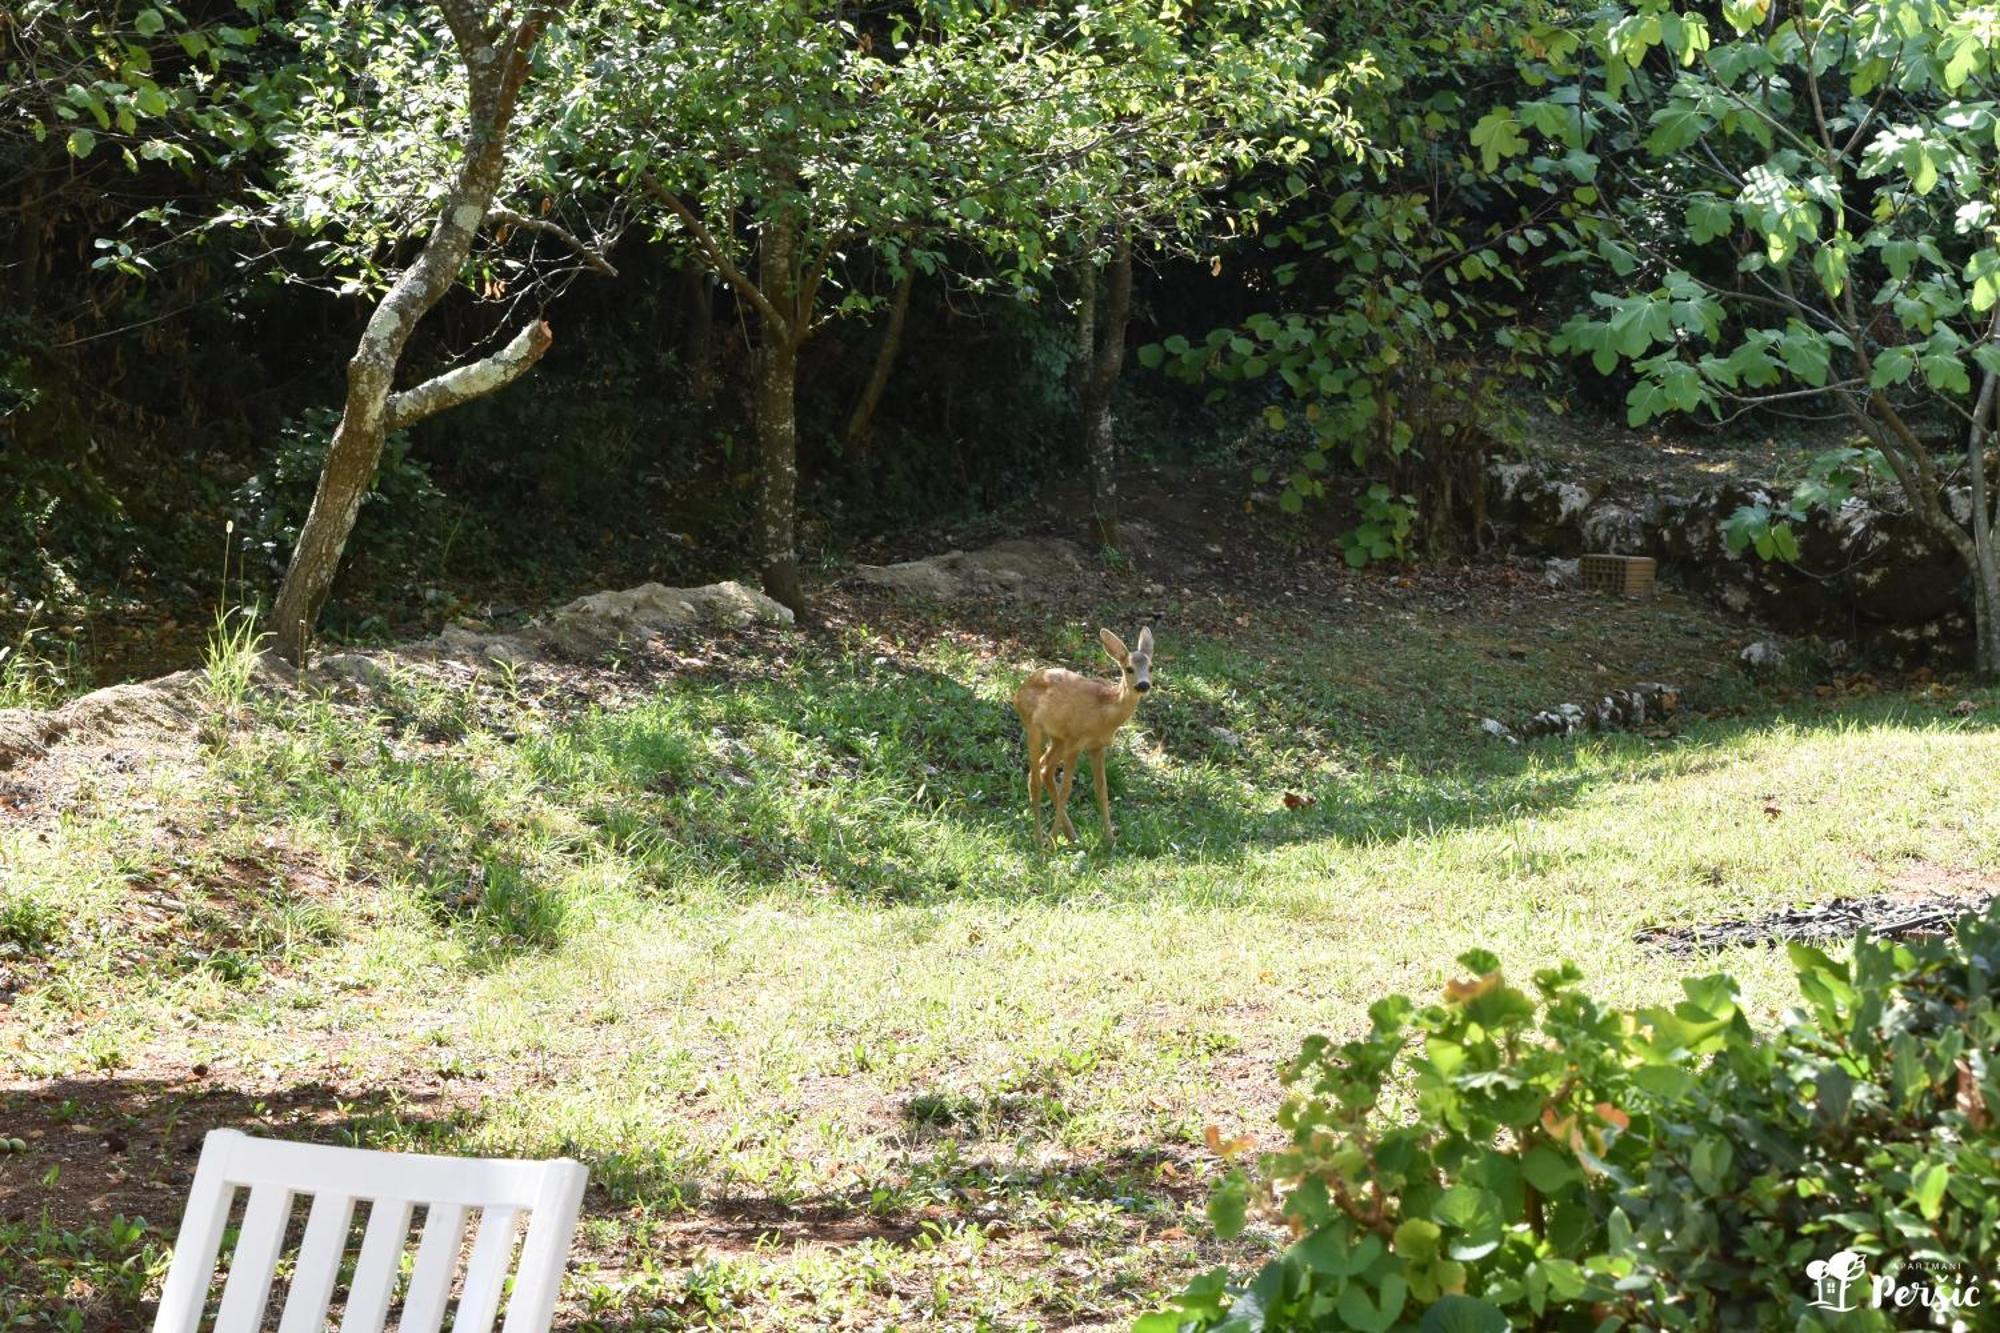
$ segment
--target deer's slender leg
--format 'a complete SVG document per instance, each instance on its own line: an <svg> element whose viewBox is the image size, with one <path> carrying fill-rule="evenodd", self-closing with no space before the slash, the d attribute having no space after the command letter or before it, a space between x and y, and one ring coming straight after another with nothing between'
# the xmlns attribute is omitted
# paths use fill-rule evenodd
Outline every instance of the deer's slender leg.
<svg viewBox="0 0 2000 1333"><path fill-rule="evenodd" d="M1045 843L1047 839L1043 825L1041 809L1043 751L1045 742L1039 732L1031 728L1028 734L1028 778L1029 800L1035 826L1037 843Z"/></svg>
<svg viewBox="0 0 2000 1333"><path fill-rule="evenodd" d="M1067 807L1074 781L1078 750L1074 748L1064 749L1060 759L1062 773L1057 789L1055 804L1055 820L1057 829L1072 841L1078 841L1078 836L1067 814Z"/></svg>
<svg viewBox="0 0 2000 1333"><path fill-rule="evenodd" d="M1116 832L1110 813L1107 788L1105 747L1098 747L1092 751L1097 796L1107 845L1115 841Z"/></svg>

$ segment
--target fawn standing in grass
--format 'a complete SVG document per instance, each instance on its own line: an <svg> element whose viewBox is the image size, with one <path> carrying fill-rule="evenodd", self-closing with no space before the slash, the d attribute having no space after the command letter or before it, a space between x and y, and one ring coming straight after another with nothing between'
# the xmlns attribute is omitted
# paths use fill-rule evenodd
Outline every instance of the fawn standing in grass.
<svg viewBox="0 0 2000 1333"><path fill-rule="evenodd" d="M1080 752L1090 750L1094 764L1097 796L1107 844L1116 841L1106 786L1105 751L1122 725L1133 715L1141 696L1151 688L1152 629L1142 629L1135 651L1106 628L1099 631L1101 643L1123 672L1118 682L1092 678L1059 667L1035 671L1016 692L1014 702L1027 734L1029 797L1039 841L1048 842L1050 835L1044 832L1040 801L1042 790L1053 787L1053 831L1075 840L1078 836L1066 813Z"/></svg>

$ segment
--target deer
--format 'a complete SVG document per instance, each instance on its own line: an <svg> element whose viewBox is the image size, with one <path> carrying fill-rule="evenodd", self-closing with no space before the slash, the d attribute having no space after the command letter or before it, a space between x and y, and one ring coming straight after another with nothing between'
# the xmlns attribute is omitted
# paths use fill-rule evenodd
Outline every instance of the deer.
<svg viewBox="0 0 2000 1333"><path fill-rule="evenodd" d="M1111 816L1106 782L1105 751L1151 687L1152 634L1150 627L1141 630L1136 650L1130 650L1114 632L1099 628L1100 643L1122 672L1115 682L1060 668L1044 668L1033 673L1017 690L1013 701L1027 734L1029 799L1038 843L1049 844L1052 835L1044 830L1040 801L1044 789L1052 790L1053 830L1075 841L1079 838L1066 813L1079 755L1087 750L1092 756L1098 802L1107 846L1115 842L1116 831Z"/></svg>

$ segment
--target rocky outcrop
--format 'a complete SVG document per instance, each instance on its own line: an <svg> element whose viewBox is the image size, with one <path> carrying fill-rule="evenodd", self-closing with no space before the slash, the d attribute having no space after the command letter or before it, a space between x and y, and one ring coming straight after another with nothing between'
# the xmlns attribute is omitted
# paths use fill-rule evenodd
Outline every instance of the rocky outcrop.
<svg viewBox="0 0 2000 1333"><path fill-rule="evenodd" d="M1682 585L1784 629L1850 641L1905 663L1954 658L1967 650L1971 632L1969 581L1955 556L1934 534L1903 512L1856 497L1833 513L1815 512L1796 528L1801 553L1796 565L1762 560L1752 552L1730 552L1721 525L1741 507L1783 499L1770 487L1732 480L1684 492L1638 493L1629 487L1543 463L1500 463L1491 468L1489 508L1496 523L1532 550L1562 558L1590 551L1653 555Z"/></svg>
<svg viewBox="0 0 2000 1333"><path fill-rule="evenodd" d="M1085 570L1082 550L1074 543L1061 539L1003 541L973 552L953 551L923 559L886 565L859 565L854 576L856 582L924 600L953 601L964 599L1005 600L1032 598L1066 586Z"/></svg>

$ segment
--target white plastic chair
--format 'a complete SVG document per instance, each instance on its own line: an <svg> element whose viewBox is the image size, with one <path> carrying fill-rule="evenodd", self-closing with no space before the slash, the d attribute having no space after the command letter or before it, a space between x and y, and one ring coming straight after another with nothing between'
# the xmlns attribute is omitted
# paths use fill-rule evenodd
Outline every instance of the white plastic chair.
<svg viewBox="0 0 2000 1333"><path fill-rule="evenodd" d="M345 1297L340 1333L383 1333L417 1206L426 1210L415 1261L402 1301L399 1333L438 1333L449 1303L471 1212L480 1214L452 1326L454 1333L490 1333L514 1254L517 1223L525 1212L528 1222L503 1333L547 1333L588 1173L568 1158L538 1162L413 1155L256 1139L232 1129L207 1134L154 1325L155 1333L199 1333L236 1189L250 1191L213 1328L214 1333L252 1333L263 1328L297 1196L312 1198L285 1295L277 1333L323 1331L360 1201L368 1204L366 1228Z"/></svg>

